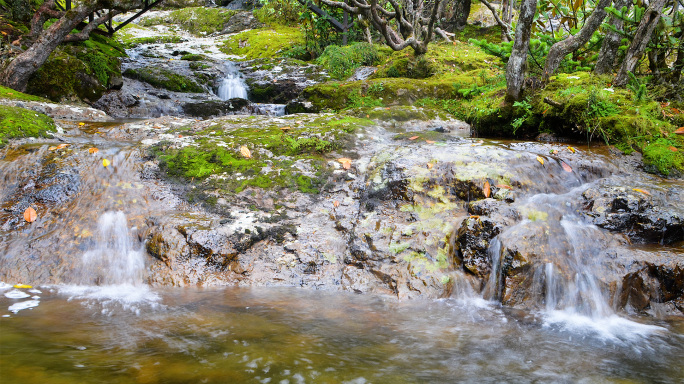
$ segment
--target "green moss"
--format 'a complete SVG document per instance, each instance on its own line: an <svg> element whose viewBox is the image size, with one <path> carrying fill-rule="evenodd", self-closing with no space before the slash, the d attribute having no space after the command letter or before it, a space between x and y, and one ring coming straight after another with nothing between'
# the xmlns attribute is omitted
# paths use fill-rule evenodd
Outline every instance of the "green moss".
<svg viewBox="0 0 684 384"><path fill-rule="evenodd" d="M224 26L237 11L220 8L190 7L170 12L168 15L160 17L150 17L142 19L139 24L143 26L165 25L172 24L178 25L183 29L195 35L204 35L219 32L223 30Z"/></svg>
<svg viewBox="0 0 684 384"><path fill-rule="evenodd" d="M355 43L343 47L332 45L326 47L322 55L317 59L317 63L323 66L334 79L345 79L351 76L357 67L375 65L381 57L376 46L366 43Z"/></svg>
<svg viewBox="0 0 684 384"><path fill-rule="evenodd" d="M199 61L206 60L206 58L204 55L198 54L186 54L181 57L181 60L192 61Z"/></svg>
<svg viewBox="0 0 684 384"><path fill-rule="evenodd" d="M2 86L0 86L0 98L5 99L17 100L34 101L44 102L49 100L43 98L27 94L13 90L13 89Z"/></svg>
<svg viewBox="0 0 684 384"><path fill-rule="evenodd" d="M183 130L184 136L195 136L194 145L164 151L158 150L154 153L161 161L163 167L170 176L202 182L202 187L213 190L219 189L223 193L238 193L248 187L255 187L265 189L278 189L285 188L313 194L318 194L332 171L325 156L332 151L344 150L351 147L354 137L351 133L360 126L369 125L370 121L353 117L340 118L332 115L326 115L319 117L312 117L301 124L293 116L286 126L274 125L267 120L263 121L265 125L251 121L262 118L245 118L237 121L231 120L232 124L239 124L239 129L218 124L198 131L189 131ZM251 152L251 158L245 158L240 151L241 146L247 146Z"/></svg>
<svg viewBox="0 0 684 384"><path fill-rule="evenodd" d="M276 26L272 28L264 28L246 31L241 32L230 36L218 49L227 54L242 56L247 60L275 57L281 55L288 48L304 42L304 34L297 28L280 26Z"/></svg>
<svg viewBox="0 0 684 384"><path fill-rule="evenodd" d="M160 35L156 36L136 37L132 37L125 35L119 37L122 43L125 47L130 49L142 44L176 44L182 42L183 40L181 37L173 35Z"/></svg>
<svg viewBox="0 0 684 384"><path fill-rule="evenodd" d="M670 175L673 171L684 172L684 155L682 155L681 149L683 146L682 140L661 138L657 138L653 143L646 144L643 148L644 163L649 167L653 168L664 175Z"/></svg>
<svg viewBox="0 0 684 384"><path fill-rule="evenodd" d="M49 117L43 114L29 110L21 108L6 106L0 106L0 146L4 145L8 139L31 137L47 137L49 132L55 132L56 128L53 120Z"/></svg>
<svg viewBox="0 0 684 384"><path fill-rule="evenodd" d="M27 88L28 93L48 98L54 101L59 101L63 99L75 96L83 100L96 101L106 89L104 85L84 82L82 78L82 74L87 74L92 76L96 79L95 75L85 62L68 53L69 47L65 47L54 51L46 62L30 79Z"/></svg>
<svg viewBox="0 0 684 384"><path fill-rule="evenodd" d="M128 69L123 73L128 77L133 78L150 84L155 87L166 89L171 91L193 93L201 93L205 91L201 86L191 79L165 69L150 67L144 67L146 68Z"/></svg>

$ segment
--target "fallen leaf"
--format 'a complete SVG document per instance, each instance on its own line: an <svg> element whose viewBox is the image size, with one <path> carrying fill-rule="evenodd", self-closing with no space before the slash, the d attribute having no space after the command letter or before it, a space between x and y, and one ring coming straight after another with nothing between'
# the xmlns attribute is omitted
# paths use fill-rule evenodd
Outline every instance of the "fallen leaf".
<svg viewBox="0 0 684 384"><path fill-rule="evenodd" d="M427 167L428 169L432 169L433 168L433 164L431 163L427 163Z"/></svg>
<svg viewBox="0 0 684 384"><path fill-rule="evenodd" d="M663 102L665 103L661 103L661 107L665 108L666 107L670 105L670 103L668 102Z"/></svg>
<svg viewBox="0 0 684 384"><path fill-rule="evenodd" d="M544 165L544 160L541 156L537 156L536 159L539 162L543 165Z"/></svg>
<svg viewBox="0 0 684 384"><path fill-rule="evenodd" d="M341 158L337 160L337 161L342 164L343 168L348 170L349 169L351 168L351 164L352 160L348 158Z"/></svg>
<svg viewBox="0 0 684 384"><path fill-rule="evenodd" d="M483 189L484 196L487 198L489 198L491 194L491 190L490 183L487 181L485 181Z"/></svg>
<svg viewBox="0 0 684 384"><path fill-rule="evenodd" d="M426 143L430 144L434 144L435 142L436 141L426 140Z"/></svg>
<svg viewBox="0 0 684 384"><path fill-rule="evenodd" d="M576 151L576 149L574 147L570 146L567 147L567 148L570 152L575 153Z"/></svg>
<svg viewBox="0 0 684 384"><path fill-rule="evenodd" d="M675 147L671 146L669 146L669 149L674 152L676 152L679 150Z"/></svg>
<svg viewBox="0 0 684 384"><path fill-rule="evenodd" d="M284 132L291 130L291 127L290 126L287 126L279 128Z"/></svg>
<svg viewBox="0 0 684 384"><path fill-rule="evenodd" d="M550 150L549 153L552 154L558 154L558 151L554 149L552 150Z"/></svg>
<svg viewBox="0 0 684 384"><path fill-rule="evenodd" d="M92 147L87 151L91 154L94 154L98 152L99 150L98 148Z"/></svg>
<svg viewBox="0 0 684 384"><path fill-rule="evenodd" d="M56 146L52 146L48 148L49 151L53 151L57 149L57 148Z"/></svg>
<svg viewBox="0 0 684 384"><path fill-rule="evenodd" d="M420 137L418 136L413 136L408 139L410 140L415 140Z"/></svg>
<svg viewBox="0 0 684 384"><path fill-rule="evenodd" d="M25 211L24 214L24 220L30 223L34 222L37 218L37 213L32 207L28 207Z"/></svg>
<svg viewBox="0 0 684 384"><path fill-rule="evenodd" d="M638 188L634 188L633 191L639 192L646 195L651 196L651 192L650 194L648 191Z"/></svg>
<svg viewBox="0 0 684 384"><path fill-rule="evenodd" d="M566 163L565 162L561 162L561 165L564 171L567 172L571 173L573 171L571 167Z"/></svg>
<svg viewBox="0 0 684 384"><path fill-rule="evenodd" d="M506 189L509 190L513 190L513 188L511 186L502 184L496 184L498 185L494 185L498 188Z"/></svg>
<svg viewBox="0 0 684 384"><path fill-rule="evenodd" d="M103 158L102 163L104 167L108 167L111 163L108 159L104 159Z"/></svg>
<svg viewBox="0 0 684 384"><path fill-rule="evenodd" d="M241 146L240 149L241 154L246 158L250 158L252 157L251 152L246 146Z"/></svg>
<svg viewBox="0 0 684 384"><path fill-rule="evenodd" d="M68 147L70 144L69 144L64 143L59 145L55 148L58 150Z"/></svg>
<svg viewBox="0 0 684 384"><path fill-rule="evenodd" d="M12 287L20 289L28 289L33 288L33 286L24 284L16 284Z"/></svg>
<svg viewBox="0 0 684 384"><path fill-rule="evenodd" d="M681 127L677 129L674 133L677 134L684 135L684 127Z"/></svg>
<svg viewBox="0 0 684 384"><path fill-rule="evenodd" d="M335 208L339 207L340 204L339 201L335 201L334 200L333 205Z"/></svg>
<svg viewBox="0 0 684 384"><path fill-rule="evenodd" d="M80 122L79 121L78 126L83 126L86 124L84 122Z"/></svg>
<svg viewBox="0 0 684 384"><path fill-rule="evenodd" d="M671 110L674 114L678 114L682 113L679 109L675 108L672 108Z"/></svg>

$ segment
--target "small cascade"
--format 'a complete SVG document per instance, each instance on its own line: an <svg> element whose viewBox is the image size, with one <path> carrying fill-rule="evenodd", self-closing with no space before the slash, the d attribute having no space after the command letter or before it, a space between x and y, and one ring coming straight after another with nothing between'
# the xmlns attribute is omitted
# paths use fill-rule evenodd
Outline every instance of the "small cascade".
<svg viewBox="0 0 684 384"><path fill-rule="evenodd" d="M248 89L240 73L233 63L227 61L226 66L226 75L219 86L217 95L220 99L225 100L236 98L248 99L247 89Z"/></svg>
<svg viewBox="0 0 684 384"><path fill-rule="evenodd" d="M138 286L143 284L143 278L145 267L143 250L141 246L136 246L132 240L132 234L128 227L127 219L124 213L120 211L109 211L100 216L98 223L98 232L95 236L95 244L92 249L83 254L82 284L91 285L131 285Z"/></svg>

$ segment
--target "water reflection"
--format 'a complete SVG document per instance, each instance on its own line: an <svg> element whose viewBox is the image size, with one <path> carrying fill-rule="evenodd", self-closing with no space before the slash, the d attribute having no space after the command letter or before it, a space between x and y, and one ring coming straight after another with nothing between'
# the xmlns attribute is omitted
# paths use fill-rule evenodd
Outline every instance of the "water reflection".
<svg viewBox="0 0 684 384"><path fill-rule="evenodd" d="M661 331L648 333L637 340L624 339L617 342L579 331L546 326L532 314L501 308L481 300L452 300L400 302L388 297L312 291L282 288L150 291L135 298L126 295L105 299L85 295L70 288L58 287L49 292L45 288L40 306L0 319L1 370L4 382L112 382L169 383L206 382L210 383L245 382L286 383L545 382L681 382L684 374L679 358L684 352L681 324L659 322ZM11 300L3 296L0 300L4 315ZM125 306L135 306L137 311L126 310Z"/></svg>

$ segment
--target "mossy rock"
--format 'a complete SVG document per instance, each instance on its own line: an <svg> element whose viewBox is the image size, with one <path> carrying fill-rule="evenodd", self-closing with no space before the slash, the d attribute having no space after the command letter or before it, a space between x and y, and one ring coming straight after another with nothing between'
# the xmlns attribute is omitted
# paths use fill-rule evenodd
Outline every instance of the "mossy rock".
<svg viewBox="0 0 684 384"><path fill-rule="evenodd" d="M275 26L271 28L263 28L241 32L230 36L219 48L224 53L234 55L243 56L245 60L251 60L259 58L268 58L280 56L289 48L296 45L304 43L304 35L298 28L279 26Z"/></svg>
<svg viewBox="0 0 684 384"><path fill-rule="evenodd" d="M63 50L56 50L43 65L30 79L27 88L27 92L34 95L42 96L54 101L58 101L75 97L81 100L93 102L99 99L107 88L99 80L88 65L76 57L69 54Z"/></svg>
<svg viewBox="0 0 684 384"><path fill-rule="evenodd" d="M177 92L194 93L201 93L205 91L201 86L191 79L181 75L165 69L152 67L143 67L145 68L132 69L128 69L124 72L124 76L146 82L155 87Z"/></svg>
<svg viewBox="0 0 684 384"><path fill-rule="evenodd" d="M186 8L175 10L164 16L156 17L148 17L143 19L138 23L142 26L166 25L171 24L178 25L183 29L195 35L199 36L219 32L223 30L225 24L229 22L230 18L237 13L236 11L219 8L193 7Z"/></svg>
<svg viewBox="0 0 684 384"><path fill-rule="evenodd" d="M0 105L0 146L4 146L9 139L23 138L28 137L49 137L49 133L57 131L53 120L49 117L43 114L22 108Z"/></svg>

